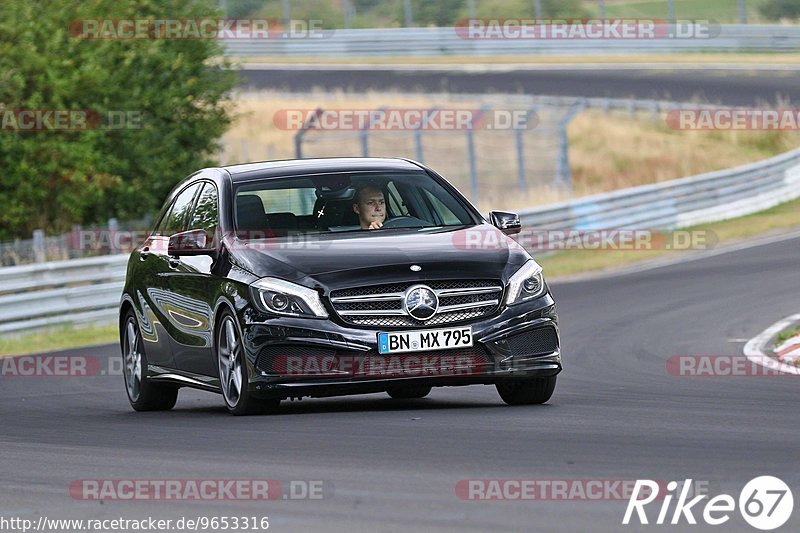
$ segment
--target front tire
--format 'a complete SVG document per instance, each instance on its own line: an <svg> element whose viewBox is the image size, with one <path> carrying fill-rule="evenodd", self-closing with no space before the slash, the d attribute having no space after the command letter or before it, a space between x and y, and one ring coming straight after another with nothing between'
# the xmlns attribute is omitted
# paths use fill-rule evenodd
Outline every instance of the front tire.
<svg viewBox="0 0 800 533"><path fill-rule="evenodd" d="M548 401L551 397L556 386L557 376L550 376L550 377L508 381L502 382L496 384L497 391L504 402L509 405L527 405L542 404Z"/></svg>
<svg viewBox="0 0 800 533"><path fill-rule="evenodd" d="M215 349L217 356L221 391L228 411L232 414L237 416L255 414L272 410L278 407L280 400L262 400L253 396L249 389L249 372L240 333L233 316L229 311L225 311L220 318L220 325L217 331Z"/></svg>
<svg viewBox="0 0 800 533"><path fill-rule="evenodd" d="M178 387L154 383L146 376L148 364L143 341L133 309L129 309L125 316L121 333L121 348L123 360L123 373L128 399L133 409L137 411L151 411L170 410L175 406L178 394Z"/></svg>

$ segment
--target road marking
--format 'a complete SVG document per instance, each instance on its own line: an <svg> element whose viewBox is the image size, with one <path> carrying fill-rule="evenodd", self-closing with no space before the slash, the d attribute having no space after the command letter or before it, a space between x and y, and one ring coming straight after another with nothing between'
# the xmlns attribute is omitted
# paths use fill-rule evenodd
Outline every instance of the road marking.
<svg viewBox="0 0 800 533"><path fill-rule="evenodd" d="M791 374L800 375L800 369L795 366L775 361L777 365L766 363L764 358L769 357L763 350L767 342L781 331L788 327L794 323L800 321L800 313L787 317L775 323L748 341L743 350L744 354L749 360L766 368L774 369Z"/></svg>

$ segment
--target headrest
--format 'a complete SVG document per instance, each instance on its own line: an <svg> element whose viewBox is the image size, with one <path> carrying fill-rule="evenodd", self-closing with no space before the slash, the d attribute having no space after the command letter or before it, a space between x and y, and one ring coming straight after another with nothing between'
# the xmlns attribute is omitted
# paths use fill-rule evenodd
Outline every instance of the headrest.
<svg viewBox="0 0 800 533"><path fill-rule="evenodd" d="M238 230L264 230L267 226L267 221L262 200L257 195L239 195L236 200L236 226Z"/></svg>

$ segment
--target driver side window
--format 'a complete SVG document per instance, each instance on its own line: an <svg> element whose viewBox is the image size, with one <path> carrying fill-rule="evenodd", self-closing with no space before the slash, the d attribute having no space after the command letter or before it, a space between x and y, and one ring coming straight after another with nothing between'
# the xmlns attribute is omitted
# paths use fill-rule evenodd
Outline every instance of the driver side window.
<svg viewBox="0 0 800 533"><path fill-rule="evenodd" d="M217 199L218 197L216 187L211 183L205 183L196 204L189 223L187 229L203 229L209 237L213 235L217 226L218 216L218 206Z"/></svg>
<svg viewBox="0 0 800 533"><path fill-rule="evenodd" d="M179 195L178 195L157 229L157 234L161 236L170 236L183 230L186 225L192 205L193 199L201 184L195 184L183 190Z"/></svg>

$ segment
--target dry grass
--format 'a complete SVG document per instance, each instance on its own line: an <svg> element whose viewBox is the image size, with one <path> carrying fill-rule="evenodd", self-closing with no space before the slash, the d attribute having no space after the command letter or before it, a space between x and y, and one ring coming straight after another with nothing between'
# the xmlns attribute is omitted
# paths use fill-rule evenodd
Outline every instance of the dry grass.
<svg viewBox="0 0 800 533"><path fill-rule="evenodd" d="M330 110L353 109L377 109L384 105L400 108L427 108L432 106L432 97L425 95L412 95L373 93L350 95L340 92L328 92L320 91L296 96L286 93L262 91L242 94L234 101L234 112L237 116L237 120L223 138L224 150L220 157L224 163L293 158L295 154L294 149L294 137L296 132L278 128L273 120L277 111L289 109L315 109L319 107Z"/></svg>
<svg viewBox="0 0 800 533"><path fill-rule="evenodd" d="M620 112L609 114L594 109L578 115L569 128L571 166L576 189L584 191L608 191L648 183L664 181L732 167L760 160L800 146L800 135L792 132L755 132L733 131L728 132L680 131L668 128L663 120L655 122L643 115L632 117Z"/></svg>
<svg viewBox="0 0 800 533"><path fill-rule="evenodd" d="M573 176L573 191L567 191L553 185L555 157L555 135L541 127L527 134L525 144L528 193L520 193L518 184L514 133L496 131L475 133L475 143L479 172L480 208L484 211L491 209L518 209L548 204L577 197L727 168L764 159L800 145L800 135L794 133L677 131L668 128L662 117L656 121L650 115L590 110L578 115L569 126L570 160ZM279 129L274 122L275 113L283 109L377 109L383 106L394 108L462 108L477 109L485 102L442 94L369 93L361 94L318 92L304 94L261 92L242 94L235 102L236 122L223 139L224 151L219 157L224 163L294 158L294 131ZM448 178L467 195L471 196L465 136L462 132L424 134L424 161ZM309 133L303 156L361 155L361 147L357 135L349 132ZM370 155L416 157L413 137L410 132L378 132L369 137ZM541 111L542 125L554 120Z"/></svg>

